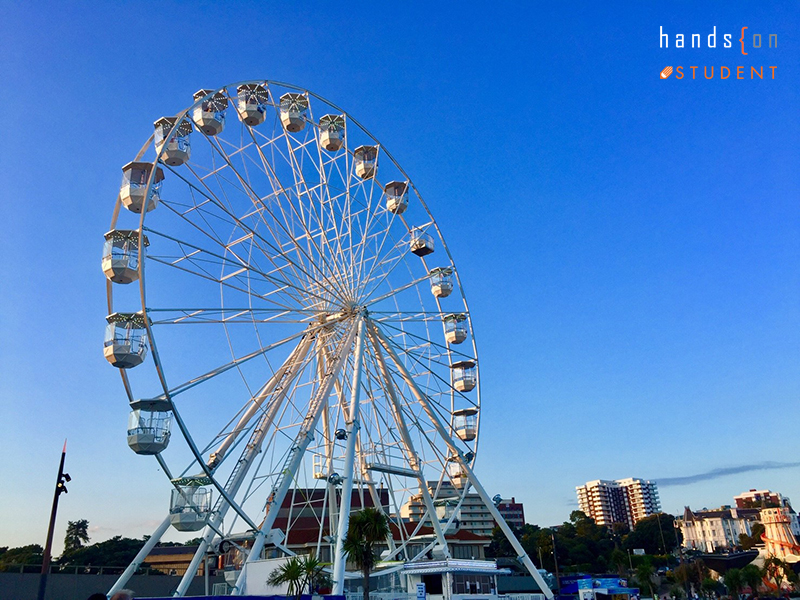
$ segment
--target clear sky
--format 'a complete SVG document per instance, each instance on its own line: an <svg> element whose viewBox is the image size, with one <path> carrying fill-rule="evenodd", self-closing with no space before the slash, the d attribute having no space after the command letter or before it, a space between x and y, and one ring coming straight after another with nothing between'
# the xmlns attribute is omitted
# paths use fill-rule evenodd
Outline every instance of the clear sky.
<svg viewBox="0 0 800 600"><path fill-rule="evenodd" d="M259 2L22 3L0 0L0 81L3 105L0 136L0 448L0 546L44 542L57 462L64 437L69 439L67 467L73 478L58 515L57 552L68 520L87 518L93 539L149 533L167 508L169 486L154 461L133 455L125 443L127 405L117 372L101 357L106 295L99 260L123 166L151 133L153 119L185 109L196 89L259 78L291 82L321 94L351 113L380 139L414 180L442 229L466 287L482 361L483 415L478 473L489 491L524 501L526 520L545 526L563 521L576 506L575 486L588 480L633 477L657 479L665 511L720 506L748 488L772 488L800 502L800 367L800 47L800 3L664 2L377 3ZM744 26L763 37L762 47L742 56L738 40ZM701 33L703 49L673 48L676 33ZM667 65L684 67L684 79L658 77ZM659 26L670 35L670 49L659 49ZM764 80L750 80L749 66L764 66ZM715 67L715 79L703 79L702 66ZM717 49L704 47L716 25ZM733 48L723 49L723 33L732 33ZM719 80L720 65L730 68L734 76ZM766 47L772 32L778 36L778 49ZM738 65L746 66L744 80L735 79ZM688 65L701 66L694 81Z"/></svg>

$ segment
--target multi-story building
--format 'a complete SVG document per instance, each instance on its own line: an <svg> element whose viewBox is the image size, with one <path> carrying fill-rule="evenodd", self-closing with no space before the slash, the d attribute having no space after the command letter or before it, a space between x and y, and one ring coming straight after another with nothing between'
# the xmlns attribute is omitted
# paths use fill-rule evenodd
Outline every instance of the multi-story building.
<svg viewBox="0 0 800 600"><path fill-rule="evenodd" d="M723 549L731 549L738 546L740 534L752 535L751 526L758 521L760 509L754 508L733 508L726 506L711 510L693 511L687 506L682 517L676 519L675 526L681 529L683 537L683 546L688 549L698 550L711 553Z"/></svg>
<svg viewBox="0 0 800 600"><path fill-rule="evenodd" d="M657 489L656 482L634 478L617 480L597 480L588 482L584 485L576 488L580 510L590 517L599 525L611 526L616 523L626 524L632 529L639 520L660 512L660 502Z"/></svg>
<svg viewBox="0 0 800 600"><path fill-rule="evenodd" d="M777 507L782 505L782 500L786 500L788 504L788 498L783 499L781 495L770 490L761 490L752 489L734 497L737 508L750 508L773 507Z"/></svg>
<svg viewBox="0 0 800 600"><path fill-rule="evenodd" d="M510 499L502 499L497 505L498 510L503 518L512 528L521 528L525 523L523 503L517 503L514 497Z"/></svg>
<svg viewBox="0 0 800 600"><path fill-rule="evenodd" d="M462 502L457 517L458 527L481 536L491 537L493 528L497 525L491 513L477 493L467 493ZM461 492L455 489L450 482L435 482L429 481L428 486L432 494L438 485L442 486L437 495L437 502L442 505L437 507L440 519L449 518L452 513L450 509L454 508ZM504 499L498 505L498 510L509 525L519 528L525 524L523 504L517 503L513 496L510 500ZM424 513L425 509L421 496L416 494L402 507L400 512L402 517L410 522L418 522Z"/></svg>
<svg viewBox="0 0 800 600"><path fill-rule="evenodd" d="M735 548L739 543L739 535L744 534L752 537L752 528L755 523L763 524L765 531L760 540L764 543L766 554L781 557L800 554L800 525L797 514L791 506L789 499L776 492L752 489L734 497L736 507L725 506L712 510L693 511L687 506L682 518L676 519L676 526L682 530L684 547L709 552Z"/></svg>

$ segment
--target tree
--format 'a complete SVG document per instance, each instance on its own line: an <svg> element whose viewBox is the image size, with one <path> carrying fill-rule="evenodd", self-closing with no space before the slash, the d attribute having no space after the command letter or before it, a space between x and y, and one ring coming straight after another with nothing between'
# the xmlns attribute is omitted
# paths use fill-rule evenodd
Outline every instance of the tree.
<svg viewBox="0 0 800 600"><path fill-rule="evenodd" d="M617 548L616 548L611 552L610 559L610 563L621 577L625 575L628 565L628 558L625 552Z"/></svg>
<svg viewBox="0 0 800 600"><path fill-rule="evenodd" d="M14 570L16 565L41 565L43 558L43 547L37 544L27 545L27 546L12 548L8 549L0 555L0 572Z"/></svg>
<svg viewBox="0 0 800 600"><path fill-rule="evenodd" d="M703 579L701 585L701 589L705 598L710 598L714 597L718 586L718 584L713 578L707 577Z"/></svg>
<svg viewBox="0 0 800 600"><path fill-rule="evenodd" d="M749 564L741 569L742 578L744 583L751 589L751 593L756 594L761 583L762 579L762 575L758 567L753 564Z"/></svg>
<svg viewBox="0 0 800 600"><path fill-rule="evenodd" d="M724 577L724 583L730 595L732 596L734 600L738 600L739 596L744 584L741 569L732 568L725 572Z"/></svg>
<svg viewBox="0 0 800 600"><path fill-rule="evenodd" d="M632 532L625 537L623 544L624 548L631 550L638 548L644 549L646 553L651 555L668 553L675 549L679 542L674 532L674 516L663 513L659 513L640 520L636 523Z"/></svg>
<svg viewBox="0 0 800 600"><path fill-rule="evenodd" d="M316 584L323 582L327 583L323 570L325 565L312 555L305 555L301 557L295 556L290 558L279 567L271 573L267 581L269 585L277 586L287 584L288 595L293 596L298 600L306 590L313 594Z"/></svg>
<svg viewBox="0 0 800 600"><path fill-rule="evenodd" d="M68 524L64 541L64 555L69 554L83 547L85 543L89 543L88 526L88 520L82 519L75 521L69 521Z"/></svg>
<svg viewBox="0 0 800 600"><path fill-rule="evenodd" d="M751 529L751 535L749 536L743 533L739 535L739 545L745 550L750 550L756 545L762 543L761 537L765 530L764 526L760 523L754 523Z"/></svg>
<svg viewBox="0 0 800 600"><path fill-rule="evenodd" d="M511 557L515 557L516 553L500 527L494 527L492 531L492 541L486 549L485 554L487 558ZM512 526L512 531L514 531L515 535L519 538L517 531Z"/></svg>
<svg viewBox="0 0 800 600"><path fill-rule="evenodd" d="M120 536L116 536L108 540L82 547L69 553L63 553L58 562L62 565L73 565L82 566L86 565L105 566L128 566L141 548L143 543L141 539L124 538Z"/></svg>
<svg viewBox="0 0 800 600"><path fill-rule="evenodd" d="M669 593L670 597L676 600L680 600L686 595L684 589L680 585L674 584L670 589Z"/></svg>
<svg viewBox="0 0 800 600"><path fill-rule="evenodd" d="M649 589L651 597L655 597L653 580L654 570L652 564L648 561L643 561L636 569L636 580L643 593L647 589Z"/></svg>
<svg viewBox="0 0 800 600"><path fill-rule="evenodd" d="M360 511L355 513L350 516L348 531L343 544L345 553L363 573L363 600L369 600L369 592L370 588L369 575L377 561L376 553L374 548L377 543L385 541L390 532L387 520L384 514L375 508L367 507Z"/></svg>
<svg viewBox="0 0 800 600"><path fill-rule="evenodd" d="M272 571L267 581L268 585L277 586L287 584L287 594L294 597L299 600L302 593L305 571L300 558L293 556L283 563L276 569Z"/></svg>
<svg viewBox="0 0 800 600"><path fill-rule="evenodd" d="M791 567L785 562L774 556L770 556L765 559L762 572L764 580L766 580L777 588L779 588L787 572L791 571Z"/></svg>

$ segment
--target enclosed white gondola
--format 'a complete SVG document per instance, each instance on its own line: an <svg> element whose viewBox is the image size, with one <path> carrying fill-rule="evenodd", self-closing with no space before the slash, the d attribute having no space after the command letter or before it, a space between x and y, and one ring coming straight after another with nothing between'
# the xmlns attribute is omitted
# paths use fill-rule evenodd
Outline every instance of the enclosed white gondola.
<svg viewBox="0 0 800 600"><path fill-rule="evenodd" d="M163 162L170 166L181 166L190 159L190 135L193 130L190 120L184 119L176 126L177 117L163 117L154 123L155 130L154 139L156 152L162 152L160 157Z"/></svg>
<svg viewBox="0 0 800 600"><path fill-rule="evenodd" d="M456 489L463 489L469 481L469 478L467 472L461 464L456 458L451 456L451 457L447 459L447 471L452 484Z"/></svg>
<svg viewBox="0 0 800 600"><path fill-rule="evenodd" d="M227 96L221 91L214 92L214 90L201 89L193 95L195 101L205 99L193 109L193 119L200 130L207 135L214 136L222 132L224 128L226 115L225 111L229 103Z"/></svg>
<svg viewBox="0 0 800 600"><path fill-rule="evenodd" d="M341 115L328 114L321 117L319 122L320 132L320 146L326 150L332 152L338 151L342 146L344 142L345 130L345 118Z"/></svg>
<svg viewBox="0 0 800 600"><path fill-rule="evenodd" d="M431 235L419 229L412 229L410 236L410 249L412 253L420 257L426 256L434 252L434 239Z"/></svg>
<svg viewBox="0 0 800 600"><path fill-rule="evenodd" d="M172 415L170 403L166 400L136 400L130 403L131 409L128 422L127 439L129 447L136 453L142 455L155 455L160 453L168 446L170 438L170 428Z"/></svg>
<svg viewBox="0 0 800 600"><path fill-rule="evenodd" d="M296 93L286 93L280 97L280 115L283 126L287 131L294 133L301 131L305 126L306 120L306 116L309 105L308 99L304 94Z"/></svg>
<svg viewBox="0 0 800 600"><path fill-rule="evenodd" d="M178 486L172 490L170 508L170 521L173 527L180 531L198 531L204 527L211 511L211 489L203 487L185 486Z"/></svg>
<svg viewBox="0 0 800 600"><path fill-rule="evenodd" d="M461 344L467 339L469 331L468 323L466 314L459 313L445 315L443 319L446 342L450 344Z"/></svg>
<svg viewBox="0 0 800 600"><path fill-rule="evenodd" d="M403 181L393 181L386 184L384 191L386 198L386 206L388 211L394 214L402 214L408 206L408 183Z"/></svg>
<svg viewBox="0 0 800 600"><path fill-rule="evenodd" d="M431 291L434 296L438 298L444 298L450 295L454 287L453 276L453 269L449 267L440 267L432 269L429 273Z"/></svg>
<svg viewBox="0 0 800 600"><path fill-rule="evenodd" d="M356 175L363 179L367 179L372 178L375 174L378 151L378 146L363 145L356 148L353 153L354 161L354 167Z"/></svg>
<svg viewBox="0 0 800 600"><path fill-rule="evenodd" d="M452 425L453 429L460 439L466 442L473 441L477 436L477 420L478 410L472 407L453 411L453 421Z"/></svg>
<svg viewBox="0 0 800 600"><path fill-rule="evenodd" d="M461 392L468 392L474 389L477 383L477 371L475 362L470 360L465 360L451 364L451 378L453 388Z"/></svg>
<svg viewBox="0 0 800 600"><path fill-rule="evenodd" d="M140 214L146 203L146 210L151 211L157 206L160 199L160 192L164 178L164 172L157 166L148 192L147 185L150 180L154 165L150 163L133 161L123 166L123 177L120 189L120 199L124 207L135 213Z"/></svg>
<svg viewBox="0 0 800 600"><path fill-rule="evenodd" d="M237 106L240 119L246 124L251 127L259 125L265 121L266 117L266 108L269 95L267 90L263 85L250 83L238 86L237 91Z"/></svg>
<svg viewBox="0 0 800 600"><path fill-rule="evenodd" d="M148 349L148 339L143 312L129 313L114 312L106 317L107 323L104 344L104 356L115 367L125 369L140 365L145 359Z"/></svg>
<svg viewBox="0 0 800 600"><path fill-rule="evenodd" d="M139 256L139 230L113 230L106 233L102 263L102 268L105 275L110 281L120 284L128 284L138 279ZM149 246L149 239L143 235L142 242L144 247Z"/></svg>

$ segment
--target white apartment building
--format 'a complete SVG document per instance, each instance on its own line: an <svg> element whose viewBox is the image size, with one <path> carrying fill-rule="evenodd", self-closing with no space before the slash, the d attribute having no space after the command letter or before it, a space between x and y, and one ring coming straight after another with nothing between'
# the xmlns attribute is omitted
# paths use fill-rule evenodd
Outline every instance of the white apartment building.
<svg viewBox="0 0 800 600"><path fill-rule="evenodd" d="M468 493L463 500L457 516L458 528L463 529L481 536L491 537L493 529L496 525L493 517L477 493ZM456 490L449 481L441 483L443 489L439 492L438 497L443 499L437 508L441 521L450 517L451 511L457 503L456 499L460 496L460 490ZM415 495L401 507L400 513L403 518L411 522L416 522L420 520L425 512L424 504L420 495ZM432 494L440 482L429 481L428 486ZM453 498L452 502L446 498Z"/></svg>
<svg viewBox="0 0 800 600"><path fill-rule="evenodd" d="M616 480L597 480L588 482L576 488L580 510L590 517L599 525L611 526L615 523L625 523L632 529L638 521L661 511L656 482L634 478Z"/></svg>

